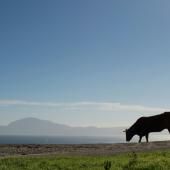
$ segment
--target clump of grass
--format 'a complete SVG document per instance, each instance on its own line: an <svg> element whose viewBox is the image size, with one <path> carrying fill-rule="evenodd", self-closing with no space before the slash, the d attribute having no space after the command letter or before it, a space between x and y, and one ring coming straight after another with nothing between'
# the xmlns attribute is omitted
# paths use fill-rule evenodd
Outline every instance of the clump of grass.
<svg viewBox="0 0 170 170"><path fill-rule="evenodd" d="M128 163L124 166L123 167L122 169L125 170L130 170L134 169L134 167L137 163L137 158L138 160L137 154L134 152L133 151L130 155L130 159Z"/></svg>
<svg viewBox="0 0 170 170"><path fill-rule="evenodd" d="M106 170L110 170L111 166L111 161L108 161L108 160L104 162L104 169Z"/></svg>

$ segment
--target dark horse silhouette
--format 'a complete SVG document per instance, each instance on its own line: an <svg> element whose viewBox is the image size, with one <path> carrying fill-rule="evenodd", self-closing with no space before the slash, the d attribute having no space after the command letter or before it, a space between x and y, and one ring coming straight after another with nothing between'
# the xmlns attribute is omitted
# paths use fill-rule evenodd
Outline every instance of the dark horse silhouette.
<svg viewBox="0 0 170 170"><path fill-rule="evenodd" d="M140 117L130 128L125 130L124 132L126 133L126 141L130 141L134 135L138 135L139 137L139 144L141 141L143 136L147 137L146 138L147 143L148 141L150 131L151 132L159 132L165 129L169 129L168 130L170 134L170 112L164 112L164 113L157 115L146 117Z"/></svg>

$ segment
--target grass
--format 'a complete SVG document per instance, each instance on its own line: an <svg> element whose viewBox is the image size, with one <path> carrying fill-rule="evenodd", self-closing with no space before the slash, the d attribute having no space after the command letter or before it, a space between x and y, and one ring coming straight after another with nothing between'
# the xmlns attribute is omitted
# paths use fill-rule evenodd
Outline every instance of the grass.
<svg viewBox="0 0 170 170"><path fill-rule="evenodd" d="M29 156L21 157L1 158L0 161L0 170L169 170L170 168L170 151L154 151L156 152L134 153L135 152L123 154L110 156L80 156L69 156L65 157L57 156Z"/></svg>

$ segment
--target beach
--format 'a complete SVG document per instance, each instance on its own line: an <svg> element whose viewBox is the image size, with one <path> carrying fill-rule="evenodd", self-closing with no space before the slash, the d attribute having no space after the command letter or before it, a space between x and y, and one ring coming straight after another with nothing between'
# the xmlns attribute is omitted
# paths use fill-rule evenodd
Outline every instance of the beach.
<svg viewBox="0 0 170 170"><path fill-rule="evenodd" d="M148 143L142 142L144 143L126 143L106 144L47 144L37 145L33 144L17 145L9 145L3 144L5 145L0 145L0 156L3 157L13 156L42 155L49 155L70 156L99 156L107 156L121 153L136 152L156 151L157 150L166 150L170 149L170 141L159 141L155 142L152 142Z"/></svg>

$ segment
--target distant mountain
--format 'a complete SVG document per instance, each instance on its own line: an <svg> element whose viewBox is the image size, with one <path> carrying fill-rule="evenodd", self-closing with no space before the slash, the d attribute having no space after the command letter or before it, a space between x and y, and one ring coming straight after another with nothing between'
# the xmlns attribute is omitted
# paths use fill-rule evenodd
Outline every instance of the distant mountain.
<svg viewBox="0 0 170 170"><path fill-rule="evenodd" d="M18 120L17 120L10 123L9 125L5 126L0 126L0 135L24 135L43 136L113 136L117 135L116 136L122 135L124 127L103 128L91 127L73 127L65 125L54 123L50 121L37 119L38 118L26 118Z"/></svg>

